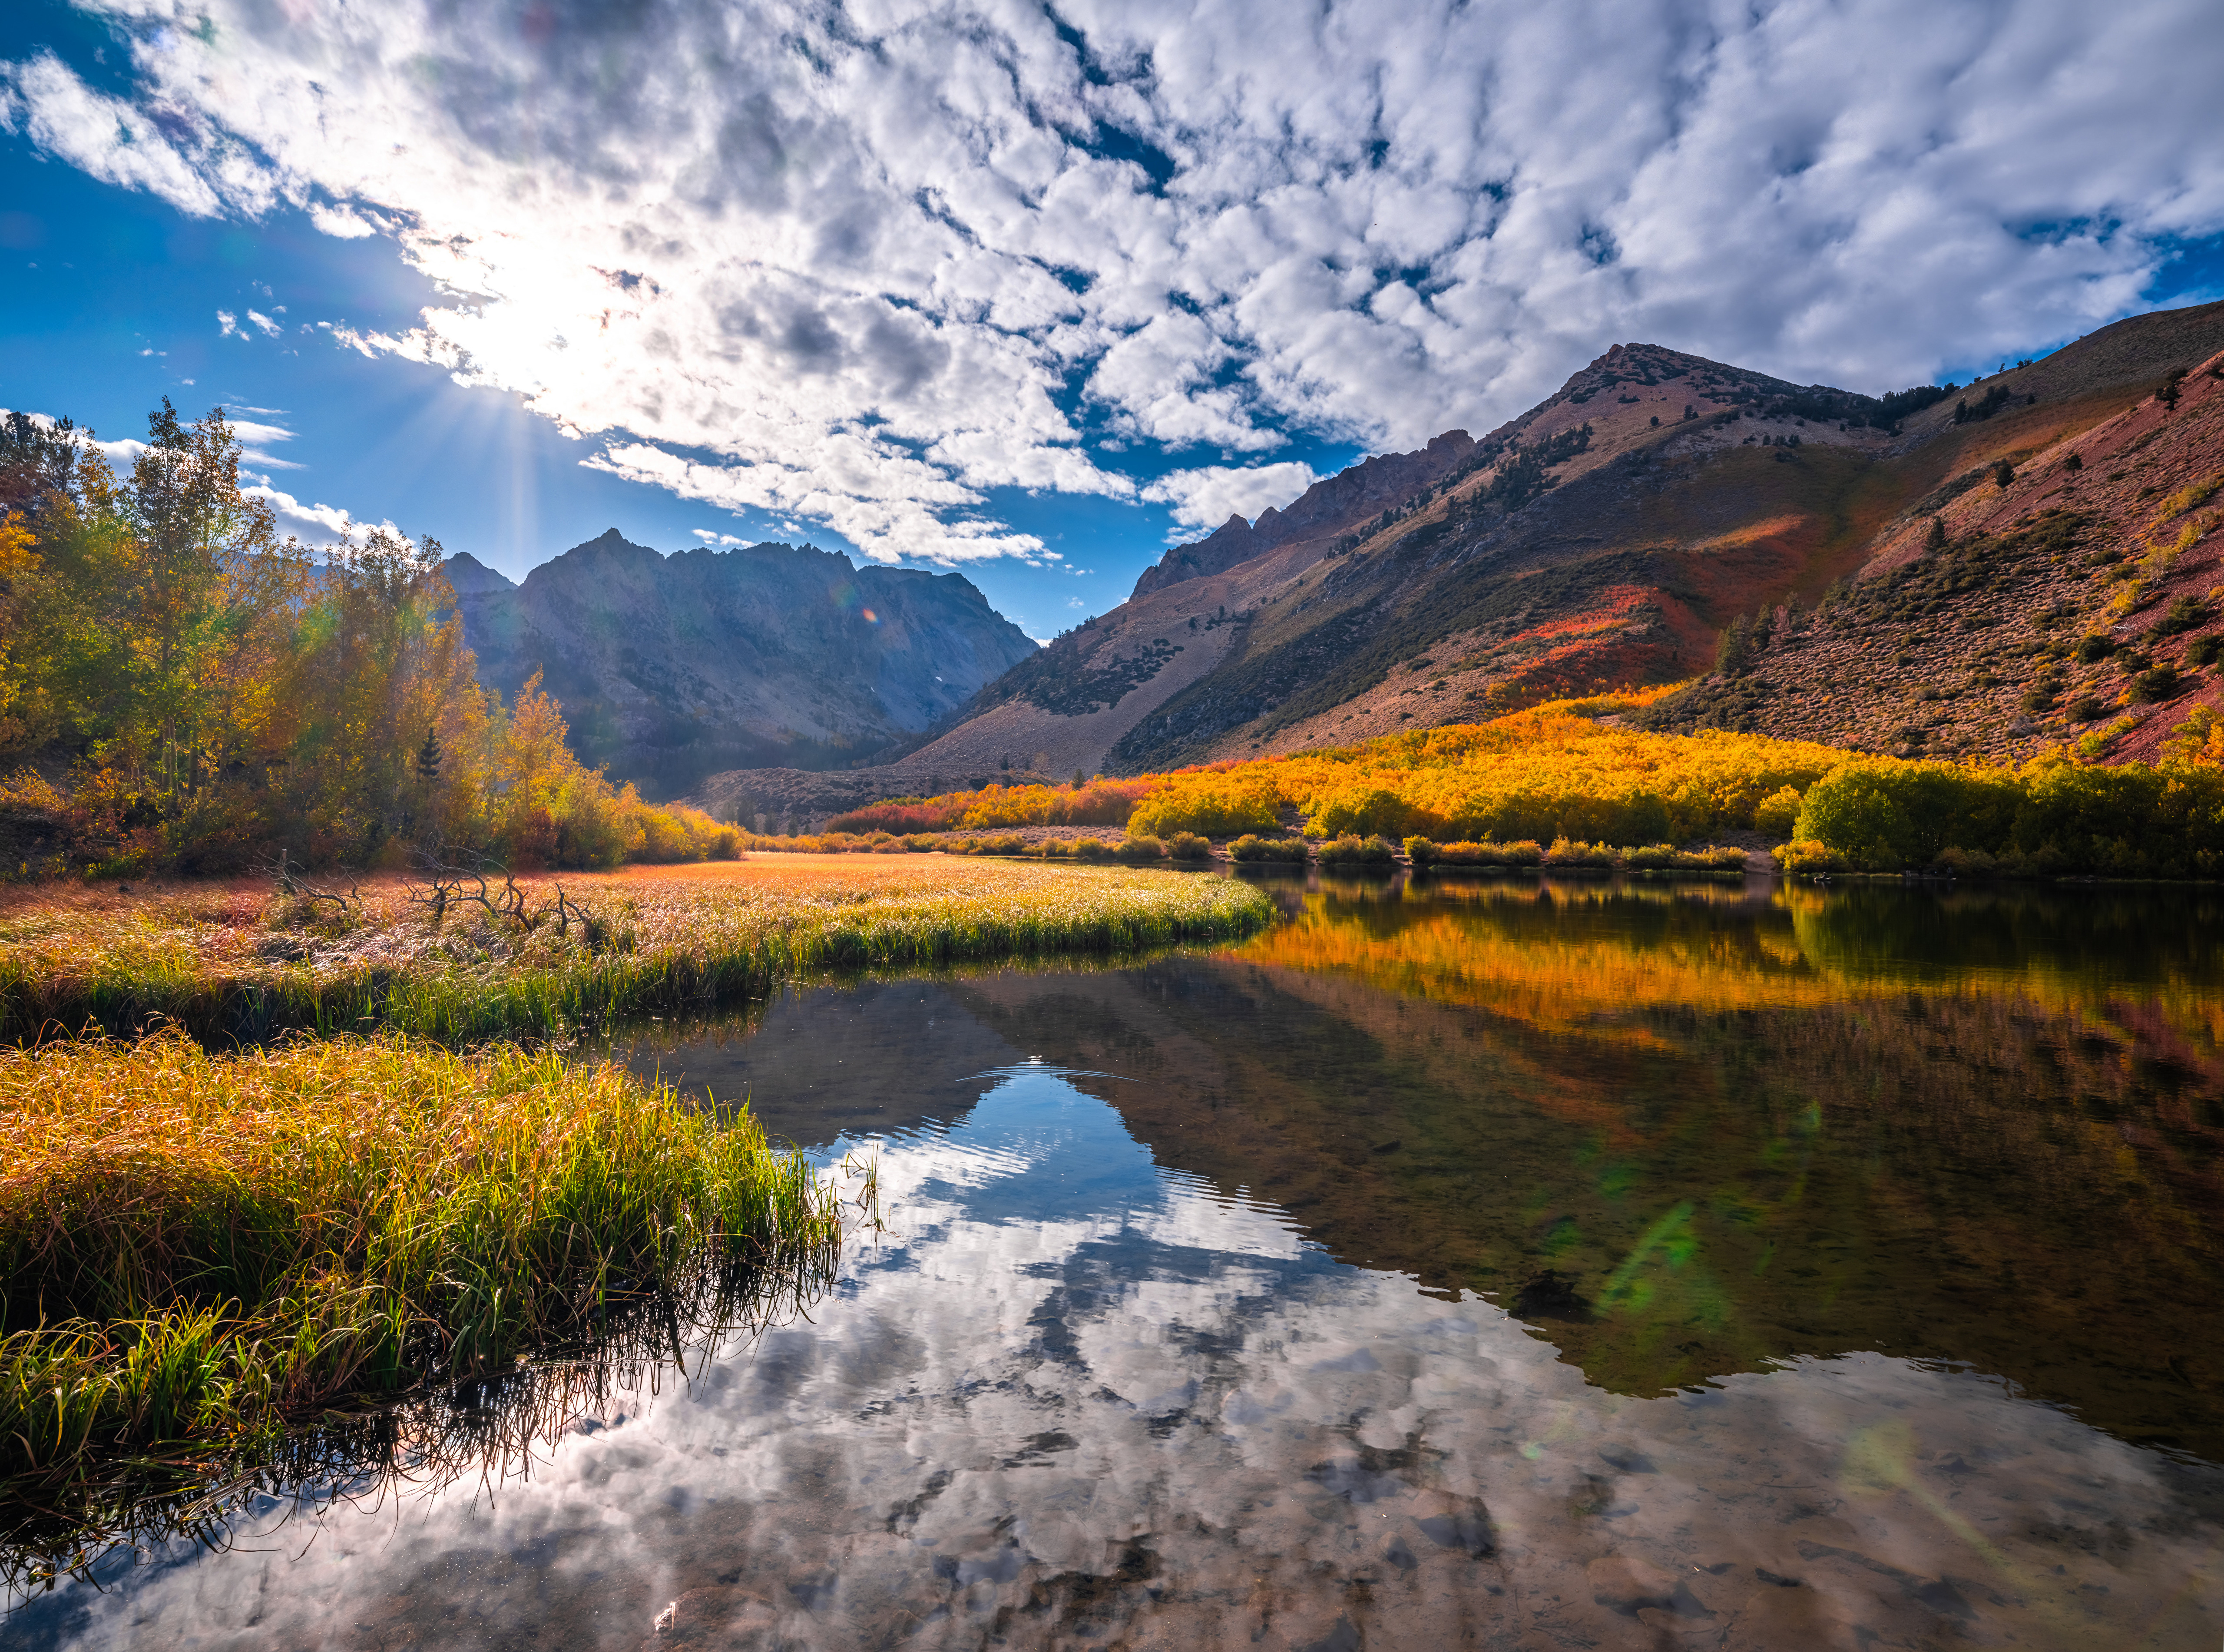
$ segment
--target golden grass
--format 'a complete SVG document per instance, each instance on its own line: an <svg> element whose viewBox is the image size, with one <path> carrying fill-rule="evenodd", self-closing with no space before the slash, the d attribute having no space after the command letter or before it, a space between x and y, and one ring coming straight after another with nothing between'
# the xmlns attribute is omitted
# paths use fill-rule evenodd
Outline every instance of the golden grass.
<svg viewBox="0 0 2224 1652"><path fill-rule="evenodd" d="M127 1043L98 1040L0 1055L0 1475L67 1478L100 1453L231 1450L344 1397L509 1369L521 1354L593 1342L628 1306L649 1301L696 1320L733 1311L768 1269L824 1273L839 1244L839 1223L806 1161L771 1151L753 1117L710 1116L610 1065L578 1065L502 1046L467 1055L393 1036L296 1041L256 1054L217 1057L174 1033Z"/></svg>
<svg viewBox="0 0 2224 1652"><path fill-rule="evenodd" d="M0 1037L22 1041L100 1028L124 1032L164 1019L204 1037L263 1038L291 1027L339 1033L383 1025L450 1038L531 1033L616 1014L700 1010L831 970L945 964L1065 953L1120 953L1178 941L1236 938L1263 927L1273 908L1259 892L1222 880L1115 868L1035 865L924 856L856 857L766 856L723 865L639 868L603 875L521 879L528 922L498 920L474 907L455 908L436 926L395 879L366 885L360 908L341 920L247 883L173 884L132 889L51 886L0 902ZM591 930L552 914L558 885L595 920Z"/></svg>

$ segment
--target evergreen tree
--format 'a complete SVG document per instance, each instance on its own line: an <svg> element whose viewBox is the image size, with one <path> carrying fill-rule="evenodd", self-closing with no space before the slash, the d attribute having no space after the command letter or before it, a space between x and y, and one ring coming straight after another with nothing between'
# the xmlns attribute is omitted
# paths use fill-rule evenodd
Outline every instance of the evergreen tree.
<svg viewBox="0 0 2224 1652"><path fill-rule="evenodd" d="M424 785L429 786L438 782L443 754L435 727L428 724L424 739L418 750L415 762L416 777Z"/></svg>

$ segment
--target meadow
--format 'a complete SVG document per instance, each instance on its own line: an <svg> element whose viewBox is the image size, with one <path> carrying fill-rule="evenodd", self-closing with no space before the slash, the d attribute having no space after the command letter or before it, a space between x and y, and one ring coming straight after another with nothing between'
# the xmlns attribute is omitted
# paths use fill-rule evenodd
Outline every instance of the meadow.
<svg viewBox="0 0 2224 1652"><path fill-rule="evenodd" d="M1224 881L1112 867L1052 866L944 857L759 857L742 862L516 880L513 900L498 880L489 902L458 901L436 917L398 878L334 886L332 896L279 893L266 881L150 885L47 884L0 896L0 1040L13 1041L171 1024L204 1039L263 1040L293 1029L334 1035L384 1028L450 1040L535 1035L607 1016L700 1010L831 971L941 965L1068 953L1119 953L1165 944L1240 937L1264 926L1273 908L1259 892Z"/></svg>

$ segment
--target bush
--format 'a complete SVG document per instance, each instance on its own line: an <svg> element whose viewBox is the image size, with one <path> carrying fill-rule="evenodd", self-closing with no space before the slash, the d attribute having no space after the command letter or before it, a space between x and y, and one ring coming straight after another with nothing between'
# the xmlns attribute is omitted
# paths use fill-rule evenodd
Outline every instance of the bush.
<svg viewBox="0 0 2224 1652"><path fill-rule="evenodd" d="M1621 857L1621 869L1633 872L1675 872L1717 873L1745 870L1746 851L1731 846L1686 851L1665 843L1625 851Z"/></svg>
<svg viewBox="0 0 2224 1652"><path fill-rule="evenodd" d="M2197 597L2185 596L2177 599L2151 629L2149 636L2158 639L2196 629L2207 622L2209 616L2206 604Z"/></svg>
<svg viewBox="0 0 2224 1652"><path fill-rule="evenodd" d="M1416 858L1413 864L1443 870L1533 870L1542 864L1544 851L1533 839L1507 843L1469 841L1428 845L1425 861ZM1427 840L1408 839L1409 854L1414 845Z"/></svg>
<svg viewBox="0 0 2224 1652"><path fill-rule="evenodd" d="M1435 862L1437 857L1437 845L1431 839L1418 836L1409 836L1405 839L1403 846L1409 863L1417 871L1425 869Z"/></svg>
<svg viewBox="0 0 2224 1652"><path fill-rule="evenodd" d="M1618 857L1612 846L1602 843L1589 843L1559 838L1544 852L1543 864L1550 870L1584 874L1609 873L1614 869Z"/></svg>
<svg viewBox="0 0 2224 1652"><path fill-rule="evenodd" d="M828 823L828 831L844 832L890 832L907 835L945 831L955 826L963 812L963 806L950 800L928 800L905 798L877 802L834 816Z"/></svg>
<svg viewBox="0 0 2224 1652"><path fill-rule="evenodd" d="M1796 839L1778 847L1772 852L1785 872L1793 876L1846 871L1850 869L1844 858L1819 841L1810 839Z"/></svg>
<svg viewBox="0 0 2224 1652"><path fill-rule="evenodd" d="M2094 721L2107 715L2108 708L2105 703L2093 695L2086 694L2073 699L2066 708L2066 714L2071 722L2081 724Z"/></svg>
<svg viewBox="0 0 2224 1652"><path fill-rule="evenodd" d="M2131 692L2133 701L2139 703L2163 703L2173 699L2182 691L2183 686L2177 670L2165 665L2155 667L2142 673L2134 680Z"/></svg>
<svg viewBox="0 0 2224 1652"><path fill-rule="evenodd" d="M1204 836L1185 831L1174 832L1166 843L1169 858L1178 862L1194 863L1210 861L1212 852L1210 840Z"/></svg>
<svg viewBox="0 0 2224 1652"><path fill-rule="evenodd" d="M2187 648L2184 656L2187 665L2197 668L2214 665L2224 651L2224 636L2212 635L2195 639Z"/></svg>
<svg viewBox="0 0 2224 1652"><path fill-rule="evenodd" d="M1103 840L1093 838L1086 838L1072 844L1070 851L1071 858L1083 862L1094 863L1108 862L1113 859L1116 852L1115 845Z"/></svg>
<svg viewBox="0 0 2224 1652"><path fill-rule="evenodd" d="M2094 663L2107 657L2116 650L2117 645L2113 638L2100 633L2090 633L2081 638L2075 650L2075 657L2082 663Z"/></svg>
<svg viewBox="0 0 2224 1652"><path fill-rule="evenodd" d="M1166 858L1166 846L1159 838L1147 836L1127 838L1114 851L1115 857L1124 864L1139 864L1153 863Z"/></svg>
<svg viewBox="0 0 2224 1652"><path fill-rule="evenodd" d="M1321 846L1318 854L1319 862L1324 866L1386 868L1395 864L1395 850L1388 839L1378 834L1362 839L1355 834L1347 834Z"/></svg>
<svg viewBox="0 0 2224 1652"><path fill-rule="evenodd" d="M1310 858L1307 845L1302 839L1277 837L1269 838L1248 833L1229 844L1231 859L1244 864L1285 863L1304 864Z"/></svg>

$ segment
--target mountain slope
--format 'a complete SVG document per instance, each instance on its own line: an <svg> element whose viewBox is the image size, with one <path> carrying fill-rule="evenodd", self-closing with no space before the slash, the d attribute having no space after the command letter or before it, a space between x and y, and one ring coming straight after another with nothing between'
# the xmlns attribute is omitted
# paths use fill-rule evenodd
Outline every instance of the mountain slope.
<svg viewBox="0 0 2224 1652"><path fill-rule="evenodd" d="M1476 441L1453 431L1421 452L1354 466L1281 511L1169 552L1125 603L1025 661L904 753L880 781L881 794L941 788L927 782L1016 768L1064 776L1077 768L1123 774L1323 745L1488 716L1541 699L1631 684L1697 680L1647 714L1660 727L1734 726L1880 750L2028 756L2050 742L2106 728L2105 756L2145 756L2216 687L2196 662L2221 624L2205 592L2217 575L2205 529L2166 567L2150 568L2120 606L2126 573L2208 519L2205 503L2157 520L2161 502L2224 472L2223 383L2207 375L2224 341L2224 303L2132 318L1969 387L1873 398L1825 386L1801 386L1650 345L1615 345L1538 406ZM2119 705L2138 689L2120 665L2181 668L2171 698ZM2116 665L2064 664L2086 631L2104 632ZM812 812L810 787L781 783L783 808L799 820ZM1744 617L1728 674L1713 673L1720 639ZM2176 372L2175 411L2154 394Z"/></svg>
<svg viewBox="0 0 2224 1652"><path fill-rule="evenodd" d="M464 554L445 564L483 680L512 697L536 669L563 706L581 755L656 796L684 791L713 771L745 763L822 768L850 761L932 725L1038 649L961 576L852 564L846 557L810 548L768 543L722 553L694 548L666 557L611 530L538 566L517 585Z"/></svg>
<svg viewBox="0 0 2224 1652"><path fill-rule="evenodd" d="M1649 708L1643 720L1660 729L1734 726L1904 755L2019 756L2072 737L2107 760L2151 759L2196 705L2215 706L2224 557L2224 352L2199 362L2171 393L2148 396L2094 422L2043 399L1957 434L1949 478L1873 538L1861 573L1810 611L1785 605L1754 616L1724 647L1717 670L1684 693Z"/></svg>

